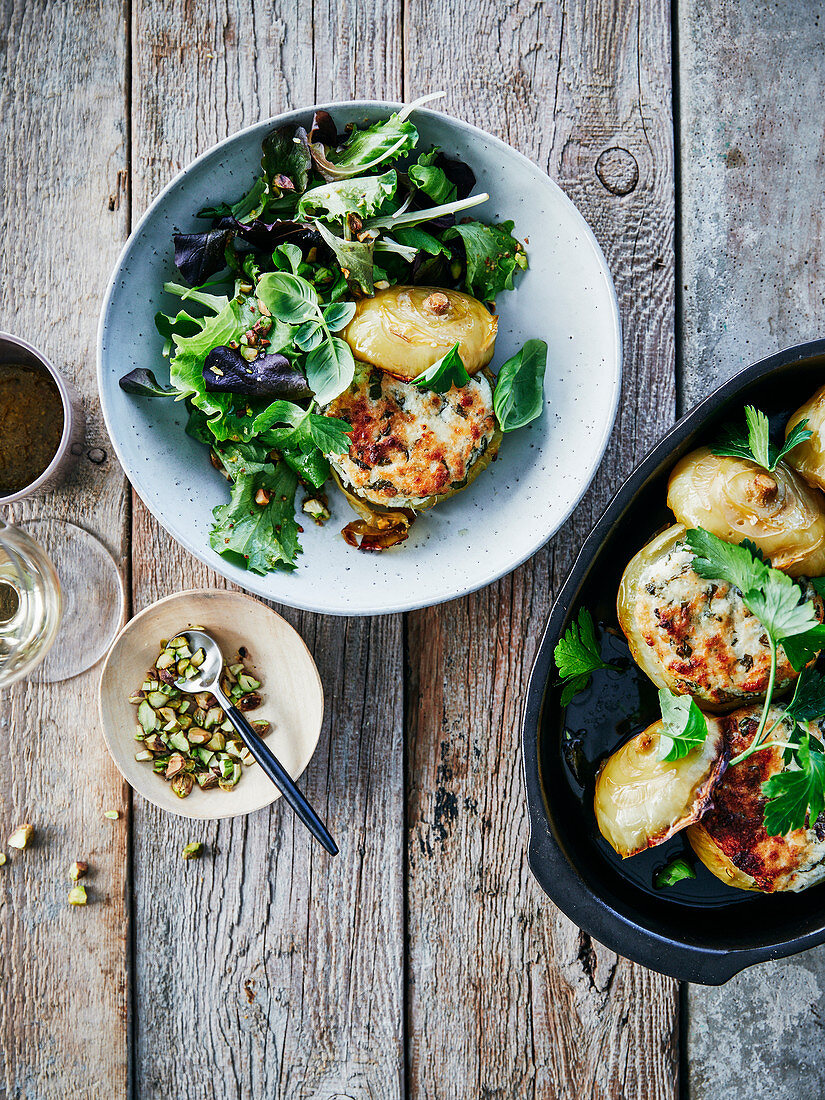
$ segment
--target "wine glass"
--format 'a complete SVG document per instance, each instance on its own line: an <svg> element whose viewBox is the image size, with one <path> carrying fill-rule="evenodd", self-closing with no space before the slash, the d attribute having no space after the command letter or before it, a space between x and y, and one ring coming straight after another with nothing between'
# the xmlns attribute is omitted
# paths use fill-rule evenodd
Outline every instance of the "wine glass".
<svg viewBox="0 0 825 1100"><path fill-rule="evenodd" d="M48 683L72 678L97 663L109 647L122 621L124 597L119 571L109 552L92 534L70 522L54 519L39 519L26 522L26 530L11 525L0 517L0 689L26 676Z"/></svg>

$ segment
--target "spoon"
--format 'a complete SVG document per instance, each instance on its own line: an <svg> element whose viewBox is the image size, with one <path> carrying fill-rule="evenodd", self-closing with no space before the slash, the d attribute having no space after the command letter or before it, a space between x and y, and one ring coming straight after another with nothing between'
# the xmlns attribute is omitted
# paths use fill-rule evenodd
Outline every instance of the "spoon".
<svg viewBox="0 0 825 1100"><path fill-rule="evenodd" d="M338 847L315 811L299 790L285 769L242 713L225 694L219 684L223 668L223 655L217 642L205 631L198 629L180 631L176 637L185 637L191 653L203 648L206 655L194 678L178 678L174 684L179 690L189 693L210 692L216 699L257 762L283 795L296 814L327 851L334 855L338 853Z"/></svg>

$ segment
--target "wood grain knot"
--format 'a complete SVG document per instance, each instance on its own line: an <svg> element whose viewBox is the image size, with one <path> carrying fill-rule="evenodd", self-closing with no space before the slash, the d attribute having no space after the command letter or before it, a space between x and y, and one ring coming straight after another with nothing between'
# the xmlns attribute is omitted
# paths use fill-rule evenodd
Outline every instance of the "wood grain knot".
<svg viewBox="0 0 825 1100"><path fill-rule="evenodd" d="M598 177L603 185L610 193L620 196L626 195L633 191L638 184L639 176L639 168L636 158L628 150L618 147L612 147L603 151L596 161L595 170Z"/></svg>
<svg viewBox="0 0 825 1100"><path fill-rule="evenodd" d="M94 464L99 465L106 461L107 455L103 449L99 448L92 448L87 453L88 460Z"/></svg>

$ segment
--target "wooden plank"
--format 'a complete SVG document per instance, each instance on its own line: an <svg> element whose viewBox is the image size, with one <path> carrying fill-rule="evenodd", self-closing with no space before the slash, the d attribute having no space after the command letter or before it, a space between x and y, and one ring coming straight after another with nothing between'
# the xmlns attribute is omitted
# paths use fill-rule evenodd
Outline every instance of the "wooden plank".
<svg viewBox="0 0 825 1100"><path fill-rule="evenodd" d="M43 1100L71 1095L118 1100L127 1096L125 874L127 858L127 822L105 820L103 810L126 807L127 793L98 733L96 693L99 668L56 686L24 683L0 692L0 848L18 822L29 821L37 828L34 846L12 854L0 873L0 1097ZM24 528L28 519L53 516L78 522L100 537L126 568L128 518L125 484L102 425L95 380L95 334L102 290L129 227L124 194L127 164L125 98L126 21L122 4L105 0L91 5L61 5L39 0L2 0L0 13L0 283L4 289L1 327L29 338L44 350L81 391L88 418L86 449L72 478L56 492L8 510ZM89 904L85 909L68 906L69 867L76 858L89 861Z"/></svg>
<svg viewBox="0 0 825 1100"><path fill-rule="evenodd" d="M327 711L320 747L301 783L342 847L333 862L278 805L244 820L194 830L136 799L134 825L137 958L135 991L138 1095L194 1098L225 1096L395 1098L403 1093L403 803L402 624L399 618L347 621L285 611L317 658L325 688ZM269 5L164 3L142 0L134 5L133 116L136 216L172 173L225 134L292 106L356 96L396 97L400 92L400 7L390 0L344 8L336 5ZM134 534L134 595L136 608L182 586L224 583L175 545L136 502ZM208 845L206 860L181 867L178 851L195 834Z"/></svg>
<svg viewBox="0 0 825 1100"><path fill-rule="evenodd" d="M825 95L822 27L825 4L796 0L778 7L763 0L739 7L712 0L702 5L680 5L678 23L682 200L682 254L681 379L685 410L737 370L785 346L822 336L823 231L820 183L825 165L821 121L810 107ZM825 1070L817 1041L825 1005L825 948L751 969L721 988L690 987L688 997L688 1042L690 1095L698 1100L774 1097L787 1100L825 1095Z"/></svg>
<svg viewBox="0 0 825 1100"><path fill-rule="evenodd" d="M575 928L542 896L526 865L527 828L519 749L519 717L527 679L554 589L615 485L674 417L674 212L669 9L665 1L641 5L623 0L543 6L519 1L504 7L482 0L466 5L459 20L450 4L409 0L405 22L407 95L447 85L447 110L489 129L550 170L595 229L616 279L625 330L625 383L618 428L596 483L563 532L532 561L498 584L472 597L410 616L408 651L411 679L408 706L409 1089L414 1098L446 1094L459 1097L674 1097L676 1088L677 984L618 958Z"/></svg>

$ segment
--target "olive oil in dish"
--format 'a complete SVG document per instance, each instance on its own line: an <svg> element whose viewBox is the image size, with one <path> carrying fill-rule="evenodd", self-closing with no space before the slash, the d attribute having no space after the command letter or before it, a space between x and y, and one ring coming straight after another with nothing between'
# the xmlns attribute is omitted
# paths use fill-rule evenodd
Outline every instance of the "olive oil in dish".
<svg viewBox="0 0 825 1100"><path fill-rule="evenodd" d="M11 363L0 363L0 496L17 492L34 482L47 469L59 447L64 425L64 415L60 393L52 378L45 372L29 366Z"/></svg>

